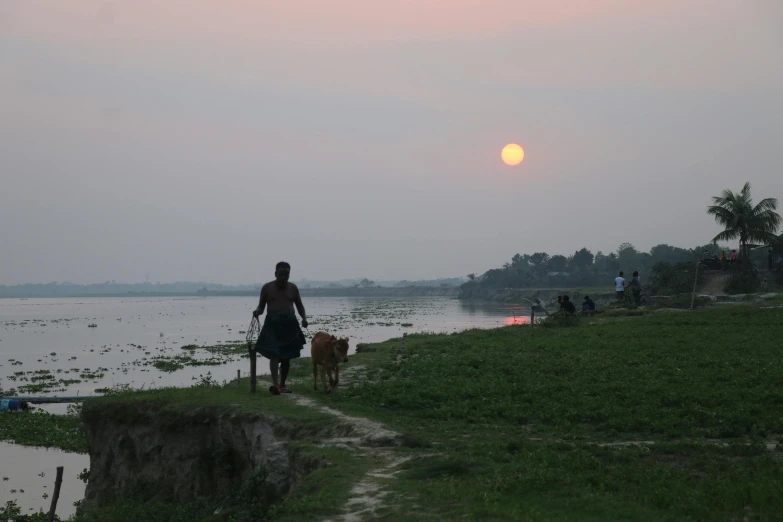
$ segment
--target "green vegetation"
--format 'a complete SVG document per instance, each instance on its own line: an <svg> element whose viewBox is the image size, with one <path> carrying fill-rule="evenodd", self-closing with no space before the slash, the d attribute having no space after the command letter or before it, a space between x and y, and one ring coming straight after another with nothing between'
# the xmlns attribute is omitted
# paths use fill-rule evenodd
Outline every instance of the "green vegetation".
<svg viewBox="0 0 783 522"><path fill-rule="evenodd" d="M9 500L4 506L0 506L0 522L49 522L48 514L41 511L31 514L24 514L21 509L14 500ZM54 522L59 522L61 521L60 517L55 515Z"/></svg>
<svg viewBox="0 0 783 522"><path fill-rule="evenodd" d="M87 444L81 420L76 415L53 415L42 411L0 412L0 439L23 445L53 447L68 451L87 453Z"/></svg>
<svg viewBox="0 0 783 522"><path fill-rule="evenodd" d="M773 519L783 512L783 476L775 448L783 437L781 376L783 372L777 341L783 333L783 310L735 306L691 312L660 313L636 318L583 318L579 327L543 329L522 326L438 336L408 335L406 353L399 354L395 340L375 346L378 351L354 356L351 364L367 365L365 378L331 396L311 395L347 412L380 420L429 447L399 450L412 457L394 486L391 520L439 519L496 520L689 520Z"/></svg>
<svg viewBox="0 0 783 522"><path fill-rule="evenodd" d="M31 384L20 384L17 389L8 390L7 394L36 394L57 391L65 391L67 386L83 382L79 379L57 379L55 375L49 370L37 370L33 371L19 371L7 377L8 381L20 383L27 382Z"/></svg>
<svg viewBox="0 0 783 522"><path fill-rule="evenodd" d="M708 207L707 212L714 217L716 222L725 228L713 238L713 242L739 239L741 259L750 259L750 243L759 243L763 245L767 245L779 243L779 239L775 234L781 222L781 216L775 212L777 207L777 198L765 198L754 206L750 192L750 183L746 182L740 192L735 193L727 189L722 192L720 196L713 197L713 205Z"/></svg>
<svg viewBox="0 0 783 522"><path fill-rule="evenodd" d="M105 391L105 397L85 401L81 416L86 420L113 419L126 423L132 423L135 418L146 421L153 417L156 424L161 426L176 425L184 418L192 418L195 411L203 418L210 418L221 415L229 410L233 413L262 413L281 416L309 423L315 426L331 422L333 418L312 409L280 401L278 397L265 393L261 384L256 395L249 394L247 378L240 387L235 381L222 386L214 383L210 377L202 377L201 383L189 388L161 388L142 391L134 390L127 386L119 386Z"/></svg>
<svg viewBox="0 0 783 522"><path fill-rule="evenodd" d="M729 294L744 294L756 292L760 288L761 284L757 269L751 265L745 266L738 264L730 267L728 271L729 275L725 285L724 290Z"/></svg>
<svg viewBox="0 0 783 522"><path fill-rule="evenodd" d="M540 252L529 255L516 254L509 263L505 263L502 268L492 269L478 277L474 274L468 274L468 281L461 286L460 298L485 298L487 292L500 288L578 288L593 287L592 293L609 288L613 288L613 279L621 269L625 272L625 276L629 281L633 270L639 271L644 282L650 276L656 266L687 264L693 268L705 251L716 256L729 247L721 247L715 244L701 245L691 249L680 248L662 244L653 247L649 253L638 251L631 243L622 243L615 252L605 254L599 251L595 255L584 247L568 257Z"/></svg>
<svg viewBox="0 0 783 522"><path fill-rule="evenodd" d="M392 356L368 372L367 379L331 400L342 406L365 405L400 420L410 419L412 425L432 419L533 425L533 432L571 436L625 437L631 433L669 437L696 437L715 438L783 434L783 418L778 414L783 397L779 379L783 372L776 339L783 334L783 310L736 307L690 312L659 313L649 316L622 319L584 318L585 327L548 330L515 327L442 336L409 335L406 340L411 352L399 365Z"/></svg>
<svg viewBox="0 0 783 522"><path fill-rule="evenodd" d="M697 277L697 285L701 283L703 279L704 269L700 268L697 275L697 265L692 262L683 262L674 264L663 262L659 262L654 265L651 272L649 284L650 292L653 295L675 296L679 294L691 293L693 289L694 281Z"/></svg>
<svg viewBox="0 0 783 522"><path fill-rule="evenodd" d="M376 513L386 520L719 520L772 520L783 511L783 470L779 463L783 431L783 361L778 344L783 332L783 308L769 307L775 300L753 306L727 305L689 312L658 312L637 316L609 317L609 312L580 318L566 328L555 320L551 328L518 326L448 335L408 334L403 352L398 339L376 344L351 357L338 391L330 396L312 391L308 365L294 367L290 380L295 393L348 414L376 420L404 435L403 446L382 449L402 462L393 478L383 479L386 492ZM298 420L304 428L291 447L304 455L327 460L330 465L307 474L285 502L269 507L252 477L229 499L203 499L191 504L155 504L129 499L75 520L114 522L137 520L266 520L296 522L334 517L345 507L352 486L378 465L370 454L345 447L320 447L316 434L319 427L335 424L334 417L281 396L266 394L262 384L254 397L247 392L248 382L219 386L207 375L194 388L139 391L111 389L106 397L85 403L84 419L146 420L151 414L162 428L198 417L230 413L266 413Z"/></svg>
<svg viewBox="0 0 783 522"><path fill-rule="evenodd" d="M718 245L718 241L739 240L741 259L751 259L751 248L754 244L783 246L783 242L776 232L782 221L780 215L776 213L777 199L767 197L754 205L750 192L750 184L746 183L738 194L726 189L713 199L713 204L706 209L724 229L707 244L688 249L662 244L656 245L648 252L641 252L629 243L621 244L616 251L606 254L600 251L594 254L585 247L568 256L538 252L531 254L516 254L503 267L489 270L481 275L467 274L468 281L460 287L460 298L484 299L496 289L515 288L573 288L595 286L610 287L616 274L622 270L629 281L633 271L638 271L644 281L668 271L670 276L689 265L688 270L693 271L695 265L706 253L717 258L723 250L730 256L730 247ZM662 295L688 292L678 277L674 277L660 287ZM759 285L757 281L748 285L753 273L732 276L737 281L733 286L745 288ZM744 263L746 270L753 263ZM763 266L767 264L765 250ZM744 289L740 293L752 291Z"/></svg>

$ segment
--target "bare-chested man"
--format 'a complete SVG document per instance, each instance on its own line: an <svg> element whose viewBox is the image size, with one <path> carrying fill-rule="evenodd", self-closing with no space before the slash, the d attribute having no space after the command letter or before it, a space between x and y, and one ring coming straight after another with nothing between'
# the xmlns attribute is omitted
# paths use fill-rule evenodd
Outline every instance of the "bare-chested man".
<svg viewBox="0 0 783 522"><path fill-rule="evenodd" d="M276 265L275 280L262 286L258 308L252 312L256 319L267 307L267 314L256 345L256 352L269 359L273 384L270 388L270 392L276 395L282 393L292 393L286 386L286 381L290 368L290 359L299 357L306 340L299 326L294 310L294 305L301 316L301 326L306 329L308 325L304 308L297 286L289 282L290 264L286 262L280 262ZM278 371L281 377L278 381Z"/></svg>

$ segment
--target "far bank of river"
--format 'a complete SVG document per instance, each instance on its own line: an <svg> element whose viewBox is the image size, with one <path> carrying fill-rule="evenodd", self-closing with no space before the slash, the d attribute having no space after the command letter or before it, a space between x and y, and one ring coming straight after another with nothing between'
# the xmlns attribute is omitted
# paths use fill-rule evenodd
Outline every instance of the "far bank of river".
<svg viewBox="0 0 783 522"><path fill-rule="evenodd" d="M300 291L303 296L316 297L456 297L459 292L459 287L453 286L441 286L437 287L417 286L395 287L363 287L309 288L305 286L300 286ZM120 297L135 298L210 297L258 297L260 288L252 290L221 291L173 292L131 292L88 294L75 294L59 295L55 292L48 295L22 295L0 296L0 300L7 299L11 300L80 298L116 298Z"/></svg>

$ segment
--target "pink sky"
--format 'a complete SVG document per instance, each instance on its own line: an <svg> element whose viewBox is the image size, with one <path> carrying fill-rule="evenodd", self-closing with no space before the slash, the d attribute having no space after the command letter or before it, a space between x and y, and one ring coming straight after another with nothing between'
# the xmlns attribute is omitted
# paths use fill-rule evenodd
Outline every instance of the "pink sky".
<svg viewBox="0 0 783 522"><path fill-rule="evenodd" d="M567 253L583 246L607 251L628 240L644 250L661 241L688 247L714 236L714 226L702 211L711 194L749 179L763 195L783 197L777 144L783 139L781 7L774 1L699 0L449 1L201 1L131 2L8 0L0 4L0 170L14 188L0 195L0 220L21 223L0 233L6 251L17 252L0 266L0 283L39 280L136 280L149 270L159 279L209 279L228 282L253 281L254 267L196 255L205 237L240 243L263 194L294 194L295 213L278 197L265 202L264 213L290 216L293 238L279 248L297 256L307 278L336 278L358 273L373 278L411 278L479 272L499 265L519 250ZM377 259L372 268L352 261L350 254L334 246L322 264L301 245L343 238L371 241ZM499 148L513 140L526 148L526 160L516 171L499 164ZM64 263L30 255L30 239L55 246ZM449 262L439 258L442 246L422 251L421 240L452 240ZM419 256L397 256L393 241L415 239ZM168 262L185 251L196 261L184 268ZM280 240L279 230L261 227L254 237ZM580 229L586 202L593 205L590 228ZM257 245L256 256L268 263L280 256ZM84 255L117 261L92 265L80 261ZM41 208L32 218L18 220L34 202ZM84 242L85 229L101 243ZM618 219L618 215L644 215L640 220ZM547 226L524 227L532 219ZM666 199L667 213L655 202Z"/></svg>

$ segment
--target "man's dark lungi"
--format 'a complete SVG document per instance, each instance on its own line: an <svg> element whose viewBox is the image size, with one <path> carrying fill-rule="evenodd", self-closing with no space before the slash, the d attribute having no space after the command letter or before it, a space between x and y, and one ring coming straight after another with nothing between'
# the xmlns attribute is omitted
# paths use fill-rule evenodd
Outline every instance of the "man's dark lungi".
<svg viewBox="0 0 783 522"><path fill-rule="evenodd" d="M256 352L269 359L276 357L283 359L291 359L300 357L300 353L306 343L306 340L294 313L280 314L272 314L268 313L256 343Z"/></svg>

